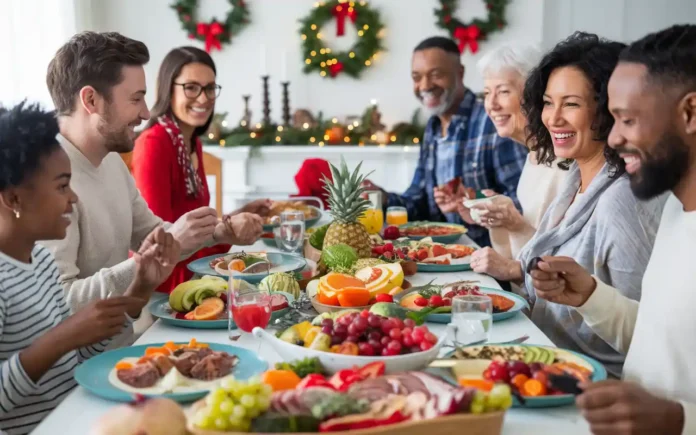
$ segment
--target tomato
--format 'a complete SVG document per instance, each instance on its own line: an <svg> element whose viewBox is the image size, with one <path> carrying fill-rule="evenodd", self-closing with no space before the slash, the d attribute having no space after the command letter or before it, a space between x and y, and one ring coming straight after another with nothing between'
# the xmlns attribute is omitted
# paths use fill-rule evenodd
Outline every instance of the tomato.
<svg viewBox="0 0 696 435"><path fill-rule="evenodd" d="M415 298L414 301L413 301L415 305L420 307L424 307L428 305L428 300L425 298L421 296Z"/></svg>
<svg viewBox="0 0 696 435"><path fill-rule="evenodd" d="M429 302L429 306L432 307L439 307L443 305L443 298L438 295L434 295L430 297Z"/></svg>
<svg viewBox="0 0 696 435"><path fill-rule="evenodd" d="M389 303L393 302L393 298L392 295L386 294L378 294L377 296L376 294L375 301L378 302L385 302Z"/></svg>

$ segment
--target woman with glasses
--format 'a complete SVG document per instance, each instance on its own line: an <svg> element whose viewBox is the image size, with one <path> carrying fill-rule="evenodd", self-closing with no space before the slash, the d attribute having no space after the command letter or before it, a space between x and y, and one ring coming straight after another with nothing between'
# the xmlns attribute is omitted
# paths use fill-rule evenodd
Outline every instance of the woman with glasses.
<svg viewBox="0 0 696 435"><path fill-rule="evenodd" d="M167 222L174 222L185 213L210 204L210 195L203 165L203 151L199 137L206 132L212 120L216 101L222 87L216 83L216 67L211 57L204 51L194 47L179 47L169 52L161 64L157 79L156 101L151 111L151 117L144 131L137 138L132 161L132 172L139 190L153 212ZM185 267L189 262L205 256L225 253L230 250L230 245L216 245L199 251L187 260L178 264L168 280L159 287L158 291L169 293L180 283L188 280L193 276ZM239 211L263 214L268 212L270 201L260 200L249 204Z"/></svg>

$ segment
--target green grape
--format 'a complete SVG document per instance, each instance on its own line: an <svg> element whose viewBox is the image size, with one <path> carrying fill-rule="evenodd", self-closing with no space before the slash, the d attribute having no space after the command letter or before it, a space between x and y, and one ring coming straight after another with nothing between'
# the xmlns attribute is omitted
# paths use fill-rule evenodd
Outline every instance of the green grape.
<svg viewBox="0 0 696 435"><path fill-rule="evenodd" d="M506 398L502 404L500 409L503 410L505 410L511 408L513 404L513 400L512 396L510 396Z"/></svg>
<svg viewBox="0 0 696 435"><path fill-rule="evenodd" d="M511 400L511 391L510 387L506 384L496 384L491 391L487 394L487 403L486 409L489 410L505 409L504 405Z"/></svg>
<svg viewBox="0 0 696 435"><path fill-rule="evenodd" d="M206 397L206 404L214 407L218 407L222 402L228 398L227 392L221 388L217 388L212 390L210 394Z"/></svg>
<svg viewBox="0 0 696 435"><path fill-rule="evenodd" d="M482 414L484 411L484 405L480 403L472 403L470 407L470 410L472 414Z"/></svg>
<svg viewBox="0 0 696 435"><path fill-rule="evenodd" d="M478 414L483 413L485 409L487 400L486 399L486 394L479 390L477 390L474 395L471 402L470 409L471 413Z"/></svg>
<svg viewBox="0 0 696 435"><path fill-rule="evenodd" d="M235 417L240 420L244 418L247 414L247 410L243 406L239 405L235 405L232 411L231 415Z"/></svg>
<svg viewBox="0 0 696 435"><path fill-rule="evenodd" d="M269 385L264 383L261 387L261 393L262 395L270 397L272 395L273 391L272 387Z"/></svg>
<svg viewBox="0 0 696 435"><path fill-rule="evenodd" d="M257 397L257 408L261 411L263 412L267 410L270 406L271 402L271 397L269 396L264 396L266 395Z"/></svg>
<svg viewBox="0 0 696 435"><path fill-rule="evenodd" d="M221 388L222 388L228 392L232 392L233 391L238 387L238 383L235 378L231 377L230 377L223 379L220 384Z"/></svg>
<svg viewBox="0 0 696 435"><path fill-rule="evenodd" d="M197 411L194 418L194 425L203 429L214 429L214 418L209 417L208 413L209 409L204 408Z"/></svg>
<svg viewBox="0 0 696 435"><path fill-rule="evenodd" d="M253 376L247 380L247 384L250 385L259 385L264 384L259 376Z"/></svg>
<svg viewBox="0 0 696 435"><path fill-rule="evenodd" d="M214 425L217 430L221 430L223 431L228 429L229 427L229 423L228 419L224 418L220 417L222 418L216 418L214 421Z"/></svg>
<svg viewBox="0 0 696 435"><path fill-rule="evenodd" d="M232 411L235 406L234 402L230 399L228 398L221 402L219 406L219 409L222 414L229 416L232 412Z"/></svg>
<svg viewBox="0 0 696 435"><path fill-rule="evenodd" d="M247 395L243 395L240 399L240 404L249 410L253 410L256 405L256 401L254 397L254 396L246 394Z"/></svg>

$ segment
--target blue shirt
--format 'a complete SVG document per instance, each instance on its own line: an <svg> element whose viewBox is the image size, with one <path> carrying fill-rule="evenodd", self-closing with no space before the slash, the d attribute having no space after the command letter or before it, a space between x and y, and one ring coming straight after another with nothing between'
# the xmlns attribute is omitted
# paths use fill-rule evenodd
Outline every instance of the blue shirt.
<svg viewBox="0 0 696 435"><path fill-rule="evenodd" d="M441 136L441 122L438 116L431 117L428 122L420 150L419 161L410 187L401 195L392 193L388 195L388 206L406 206L410 221L446 221L465 225L469 228L468 236L481 246L491 246L487 229L477 225L468 225L464 223L458 213L443 214L435 202L433 192L434 188L448 182L456 177L461 177L464 186L477 190L490 189L500 194L510 197L520 210L516 192L518 183L528 152L525 147L509 139L499 137L492 122L487 115L483 105L468 88L457 112L452 118L445 137Z"/></svg>

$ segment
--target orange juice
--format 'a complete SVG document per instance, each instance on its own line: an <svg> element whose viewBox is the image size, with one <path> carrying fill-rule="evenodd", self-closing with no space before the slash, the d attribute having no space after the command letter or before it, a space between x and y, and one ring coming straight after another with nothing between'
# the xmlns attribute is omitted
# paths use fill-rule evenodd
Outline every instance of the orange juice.
<svg viewBox="0 0 696 435"><path fill-rule="evenodd" d="M386 221L387 225L391 225L398 226L408 223L408 214L406 209L402 207L391 207L387 210Z"/></svg>
<svg viewBox="0 0 696 435"><path fill-rule="evenodd" d="M376 234L380 232L383 226L384 222L384 217L382 209L369 209L359 218L359 222L364 225L366 229L369 234Z"/></svg>

